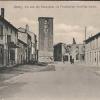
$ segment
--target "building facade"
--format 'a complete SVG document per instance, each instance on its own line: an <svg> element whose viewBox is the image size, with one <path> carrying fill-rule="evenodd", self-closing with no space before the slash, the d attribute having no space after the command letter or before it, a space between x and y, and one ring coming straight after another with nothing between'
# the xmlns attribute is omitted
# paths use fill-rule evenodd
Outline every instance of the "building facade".
<svg viewBox="0 0 100 100"><path fill-rule="evenodd" d="M40 62L49 62L53 61L53 18L51 17L40 17L38 18L39 24L39 45L38 60Z"/></svg>
<svg viewBox="0 0 100 100"><path fill-rule="evenodd" d="M4 18L4 8L1 8L0 24L0 65L3 66L9 66L16 65L17 57L16 53L17 51L18 46L19 48L18 43L18 30L9 22Z"/></svg>
<svg viewBox="0 0 100 100"><path fill-rule="evenodd" d="M70 55L70 59L73 59L75 61L73 62L80 63L84 63L85 59L85 48L84 44L72 44L71 49Z"/></svg>
<svg viewBox="0 0 100 100"><path fill-rule="evenodd" d="M63 43L59 43L55 45L54 48L54 60L57 61L65 61L70 63L72 60L76 63L83 63L85 60L85 46L82 44L68 44L68 45Z"/></svg>
<svg viewBox="0 0 100 100"><path fill-rule="evenodd" d="M0 23L0 67L5 66L13 66L19 64L31 63L33 59L34 60L36 61L37 57L37 38L35 34L29 30L29 26L27 25L26 24L26 28L21 28L21 27L17 29L17 28L13 26L10 22L5 19L4 14L4 8L1 8Z"/></svg>
<svg viewBox="0 0 100 100"><path fill-rule="evenodd" d="M54 45L54 61L63 61L64 57L66 53L66 44L62 43L57 43L59 44Z"/></svg>
<svg viewBox="0 0 100 100"><path fill-rule="evenodd" d="M83 44L70 44L66 46L66 52L65 57L67 62L69 62L73 61L75 63L84 63L85 61L85 45Z"/></svg>
<svg viewBox="0 0 100 100"><path fill-rule="evenodd" d="M85 57L86 61L85 59L86 64L97 66L100 66L100 33L97 33L97 34L91 37L86 40L85 41Z"/></svg>
<svg viewBox="0 0 100 100"><path fill-rule="evenodd" d="M36 54L37 50L37 41L36 34L32 33L34 32L29 31L29 27L30 26L26 25L26 28L21 28L21 27L17 29L19 30L18 35L19 43L21 48L17 48L22 52L23 52L25 56L22 56L22 53L18 52L20 54L17 54L21 57L20 58L23 58L24 62L29 63L31 63L33 60L33 62L37 60L36 59L37 53ZM22 60L20 59L20 63Z"/></svg>
<svg viewBox="0 0 100 100"><path fill-rule="evenodd" d="M36 63L37 61L37 57L38 59L37 54L37 38L36 34L33 34L32 41L32 59L33 63Z"/></svg>
<svg viewBox="0 0 100 100"><path fill-rule="evenodd" d="M19 28L18 31L18 40L19 48L17 48L17 64L25 64L27 61L27 33L25 32L26 31L22 29L24 28Z"/></svg>
<svg viewBox="0 0 100 100"><path fill-rule="evenodd" d="M27 52L27 44L22 41L18 39L19 48L17 50L17 62L18 66L20 64L26 64L26 60Z"/></svg>

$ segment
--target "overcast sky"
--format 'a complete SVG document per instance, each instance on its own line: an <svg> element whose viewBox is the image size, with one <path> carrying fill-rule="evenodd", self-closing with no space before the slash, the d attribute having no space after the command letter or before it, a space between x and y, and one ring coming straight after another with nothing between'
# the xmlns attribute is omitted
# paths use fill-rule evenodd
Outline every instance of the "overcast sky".
<svg viewBox="0 0 100 100"><path fill-rule="evenodd" d="M58 43L59 42L63 42L68 44L72 43L73 36L75 38L77 43L82 43L85 38L85 25L87 28L87 38L92 35L92 36L97 33L100 32L100 2L98 1L84 1L57 1L59 2L53 1L16 1L0 1L0 7L4 7L5 9L5 18L9 21L15 26L18 27L25 27L26 23L27 24L30 26L30 30L34 32L36 34L38 34L38 17L48 16L49 17L53 17L54 19L54 44ZM24 7L27 6L27 8ZM35 7L38 6L38 8ZM30 7L31 5L31 9Z"/></svg>

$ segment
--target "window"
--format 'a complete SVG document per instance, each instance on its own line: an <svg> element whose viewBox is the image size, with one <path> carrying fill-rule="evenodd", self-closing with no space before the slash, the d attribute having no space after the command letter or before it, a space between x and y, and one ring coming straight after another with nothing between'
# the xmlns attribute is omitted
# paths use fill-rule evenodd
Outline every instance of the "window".
<svg viewBox="0 0 100 100"><path fill-rule="evenodd" d="M10 60L15 60L15 51L14 50L10 50Z"/></svg>
<svg viewBox="0 0 100 100"><path fill-rule="evenodd" d="M12 32L12 27L11 29L11 34Z"/></svg>
<svg viewBox="0 0 100 100"><path fill-rule="evenodd" d="M76 60L79 60L79 54L76 55Z"/></svg>
<svg viewBox="0 0 100 100"><path fill-rule="evenodd" d="M7 25L5 26L7 31L8 31L8 26Z"/></svg>
<svg viewBox="0 0 100 100"><path fill-rule="evenodd" d="M10 43L11 41L11 36L9 35L7 35L7 43Z"/></svg>
<svg viewBox="0 0 100 100"><path fill-rule="evenodd" d="M0 26L0 39L3 39L3 26Z"/></svg>

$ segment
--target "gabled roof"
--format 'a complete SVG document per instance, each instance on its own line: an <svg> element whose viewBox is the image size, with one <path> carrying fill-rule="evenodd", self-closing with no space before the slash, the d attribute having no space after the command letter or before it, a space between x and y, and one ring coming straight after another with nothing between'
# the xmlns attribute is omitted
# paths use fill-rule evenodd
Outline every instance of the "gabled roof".
<svg viewBox="0 0 100 100"><path fill-rule="evenodd" d="M19 30L17 31L24 33L28 33L29 35L33 34L36 35L36 34L30 31L26 32L26 29L21 27L17 29Z"/></svg>
<svg viewBox="0 0 100 100"><path fill-rule="evenodd" d="M20 27L19 29L18 27L18 31L24 33L26 33L26 30L24 28Z"/></svg>
<svg viewBox="0 0 100 100"><path fill-rule="evenodd" d="M0 16L0 20L10 26L17 31L18 29L9 22L4 18Z"/></svg>

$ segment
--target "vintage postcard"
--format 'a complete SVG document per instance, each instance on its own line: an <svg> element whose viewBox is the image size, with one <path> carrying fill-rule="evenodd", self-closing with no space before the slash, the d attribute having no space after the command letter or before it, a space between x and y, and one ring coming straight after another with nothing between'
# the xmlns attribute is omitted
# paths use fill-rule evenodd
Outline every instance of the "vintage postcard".
<svg viewBox="0 0 100 100"><path fill-rule="evenodd" d="M98 1L39 1L0 1L0 100L100 100L100 2Z"/></svg>

